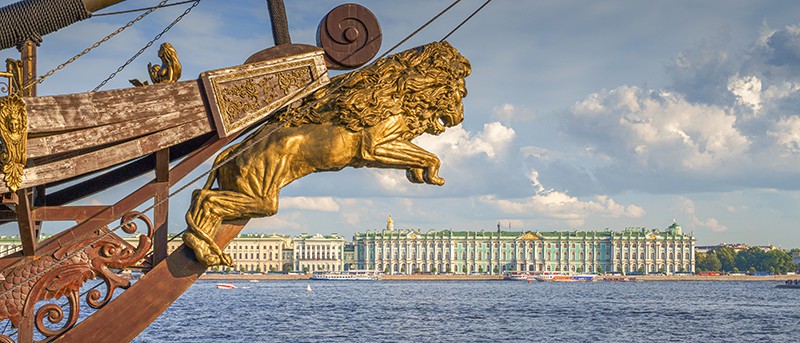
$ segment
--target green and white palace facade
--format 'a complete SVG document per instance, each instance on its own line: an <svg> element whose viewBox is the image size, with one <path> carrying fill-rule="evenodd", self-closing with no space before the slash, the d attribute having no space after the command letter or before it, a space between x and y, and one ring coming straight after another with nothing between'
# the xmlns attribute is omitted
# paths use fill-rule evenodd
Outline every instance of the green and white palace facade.
<svg viewBox="0 0 800 343"><path fill-rule="evenodd" d="M529 231L475 231L431 230L423 233L418 230L395 230L390 216L386 229L355 234L353 241L357 268L382 271L386 273L455 273L459 274L482 273L498 274L507 271L572 271L578 273L624 272L640 274L694 272L695 258L694 250L696 241L692 235L682 233L680 226L674 223L664 230L649 230L645 228L630 228L620 231L605 230L599 231L555 231L551 232Z"/></svg>

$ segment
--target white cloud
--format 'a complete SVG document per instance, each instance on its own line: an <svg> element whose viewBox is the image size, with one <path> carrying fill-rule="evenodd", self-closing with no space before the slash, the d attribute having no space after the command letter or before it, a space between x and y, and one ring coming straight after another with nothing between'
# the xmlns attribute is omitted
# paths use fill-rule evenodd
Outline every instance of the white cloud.
<svg viewBox="0 0 800 343"><path fill-rule="evenodd" d="M500 199L492 195L482 196L480 200L497 208L503 213L508 214L534 216L542 216L548 218L561 219L571 226L582 225L587 217L591 215L599 215L605 217L622 217L639 218L645 215L644 209L636 205L621 205L606 195L597 195L588 200L581 200L566 193L545 188L539 180L539 173L534 169L529 176L535 192L533 196L518 200Z"/></svg>
<svg viewBox="0 0 800 343"><path fill-rule="evenodd" d="M737 75L729 79L728 86L728 90L736 96L737 102L745 105L751 108L755 114L758 114L762 106L761 100L762 84L760 79L754 76L740 77Z"/></svg>
<svg viewBox="0 0 800 343"><path fill-rule="evenodd" d="M462 125L449 128L439 136L423 135L414 140L415 143L427 150L437 155L443 160L454 162L463 158L483 154L492 159L503 153L509 144L515 138L515 131L511 128L505 126L498 122L484 123L483 130L476 135L474 135L464 129Z"/></svg>
<svg viewBox="0 0 800 343"><path fill-rule="evenodd" d="M720 223L717 219L712 217L704 220L697 216L695 202L686 197L680 196L676 198L673 208L684 213L688 217L690 226L695 227L706 228L713 232L718 233L727 231L728 227ZM730 206L728 206L728 210L730 211Z"/></svg>
<svg viewBox="0 0 800 343"><path fill-rule="evenodd" d="M775 138L776 142L780 145L787 154L792 155L800 153L800 117L795 116L780 120L776 123L774 129L768 132L769 135Z"/></svg>
<svg viewBox="0 0 800 343"><path fill-rule="evenodd" d="M567 134L579 141L585 141L602 153L628 165L627 160L638 166L672 171L676 169L697 170L713 167L721 163L742 159L751 143L736 127L736 116L717 106L690 103L681 94L665 91L647 90L636 87L623 86L610 90L605 90L590 95L573 106L564 126Z"/></svg>
<svg viewBox="0 0 800 343"><path fill-rule="evenodd" d="M331 197L282 197L279 202L280 209L293 209L310 210L326 212L336 212L340 210L339 204Z"/></svg>

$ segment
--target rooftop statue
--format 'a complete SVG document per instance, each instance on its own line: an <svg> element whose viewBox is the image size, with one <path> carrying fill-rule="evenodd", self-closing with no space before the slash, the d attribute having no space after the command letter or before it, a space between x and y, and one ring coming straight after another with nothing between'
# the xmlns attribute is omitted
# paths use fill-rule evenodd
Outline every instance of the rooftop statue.
<svg viewBox="0 0 800 343"><path fill-rule="evenodd" d="M438 42L405 51L380 60L362 69L333 78L330 84L305 98L299 107L279 113L241 142L220 153L214 165L220 167L210 174L205 186L193 193L191 206L186 215L188 230L183 236L184 241L195 253L198 260L207 266L232 264L232 259L212 240L223 220L272 216L278 211L278 198L281 188L302 177L316 172L341 170L347 166L404 169L409 182L443 185L445 180L438 175L440 162L437 156L413 144L411 140L425 133L438 135L463 121L463 98L467 93L464 80L471 72L470 62L447 42Z"/></svg>

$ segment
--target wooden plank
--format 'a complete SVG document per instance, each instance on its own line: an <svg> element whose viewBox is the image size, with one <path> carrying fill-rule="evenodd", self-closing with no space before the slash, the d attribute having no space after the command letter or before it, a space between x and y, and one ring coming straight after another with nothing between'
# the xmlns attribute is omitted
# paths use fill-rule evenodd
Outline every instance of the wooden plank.
<svg viewBox="0 0 800 343"><path fill-rule="evenodd" d="M18 189L17 193L19 200L16 211L17 211L17 221L19 229L20 238L23 250L22 249L23 256L34 256L38 238L38 227L34 221L31 214L32 207L30 197L27 193L27 189Z"/></svg>
<svg viewBox="0 0 800 343"><path fill-rule="evenodd" d="M134 140L63 160L58 161L25 169L21 188L25 188L48 183L88 173L128 161L180 143L209 132L210 128L207 119L202 119L156 133ZM8 192L7 186L3 183L0 187L0 193Z"/></svg>
<svg viewBox="0 0 800 343"><path fill-rule="evenodd" d="M169 109L162 109L162 115L139 118L128 121L89 128L76 131L66 131L56 134L29 138L27 145L27 151L28 159L33 159L44 156L91 148L128 140L140 137L197 120L207 118L207 113L202 105L191 108L183 108L179 110ZM210 126L209 131L214 130Z"/></svg>
<svg viewBox="0 0 800 343"><path fill-rule="evenodd" d="M156 152L156 169L155 167L157 189L154 199L155 208L153 222L155 229L153 240L153 266L166 258L168 254L168 239L169 189L169 149L164 149Z"/></svg>
<svg viewBox="0 0 800 343"><path fill-rule="evenodd" d="M58 338L55 342L130 342L146 328L196 281L206 268L196 260L192 251L183 244L132 286L96 312ZM247 223L247 219L223 223L214 241L223 249L230 243Z"/></svg>
<svg viewBox="0 0 800 343"><path fill-rule="evenodd" d="M30 98L24 98L28 115L28 125L29 135L34 136L44 133L82 129L129 121L154 116L161 116L164 112L171 111L179 112L192 111L204 106L198 79L187 81L105 91Z"/></svg>

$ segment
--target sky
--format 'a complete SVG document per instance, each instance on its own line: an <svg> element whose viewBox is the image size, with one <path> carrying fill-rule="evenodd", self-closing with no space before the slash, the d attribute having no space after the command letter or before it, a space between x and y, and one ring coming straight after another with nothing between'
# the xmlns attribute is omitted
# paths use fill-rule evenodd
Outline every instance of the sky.
<svg viewBox="0 0 800 343"><path fill-rule="evenodd" d="M347 169L339 172L312 174L282 189L278 214L249 221L244 233L337 233L350 239L354 233L384 228L389 213L398 229L494 230L498 224L504 229L532 231L623 229L627 227L667 228L675 220L703 246L721 243L772 244L786 249L800 246L800 3L793 1L560 1L493 1L447 40L472 63L473 72L467 79L468 96L464 100L466 120L437 137L424 135L413 142L440 156L444 187L410 184L401 170ZM239 65L253 53L273 45L265 0L204 0L158 42L102 89L129 88L128 79L146 79L146 63L157 63L157 43L170 42L176 49L184 68L182 80L194 79L203 71ZM39 85L39 95L79 93L93 89L189 6L160 9ZM135 17L136 13L91 18L45 37L39 52L39 75L53 68ZM451 2L450 1L359 1L376 15L384 32L381 54L422 25ZM342 1L285 1L292 42L315 45L317 25L323 16ZM394 52L440 40L485 1L465 0ZM202 181L171 199L170 232L182 231L190 190L202 187ZM149 180L141 178L79 202L83 204L110 204ZM97 13L156 5L156 0L130 0ZM0 50L0 58L19 57L15 49ZM210 168L210 161L189 177L194 178ZM14 226L4 225L0 232L15 232ZM47 224L45 231L58 231L60 226Z"/></svg>

